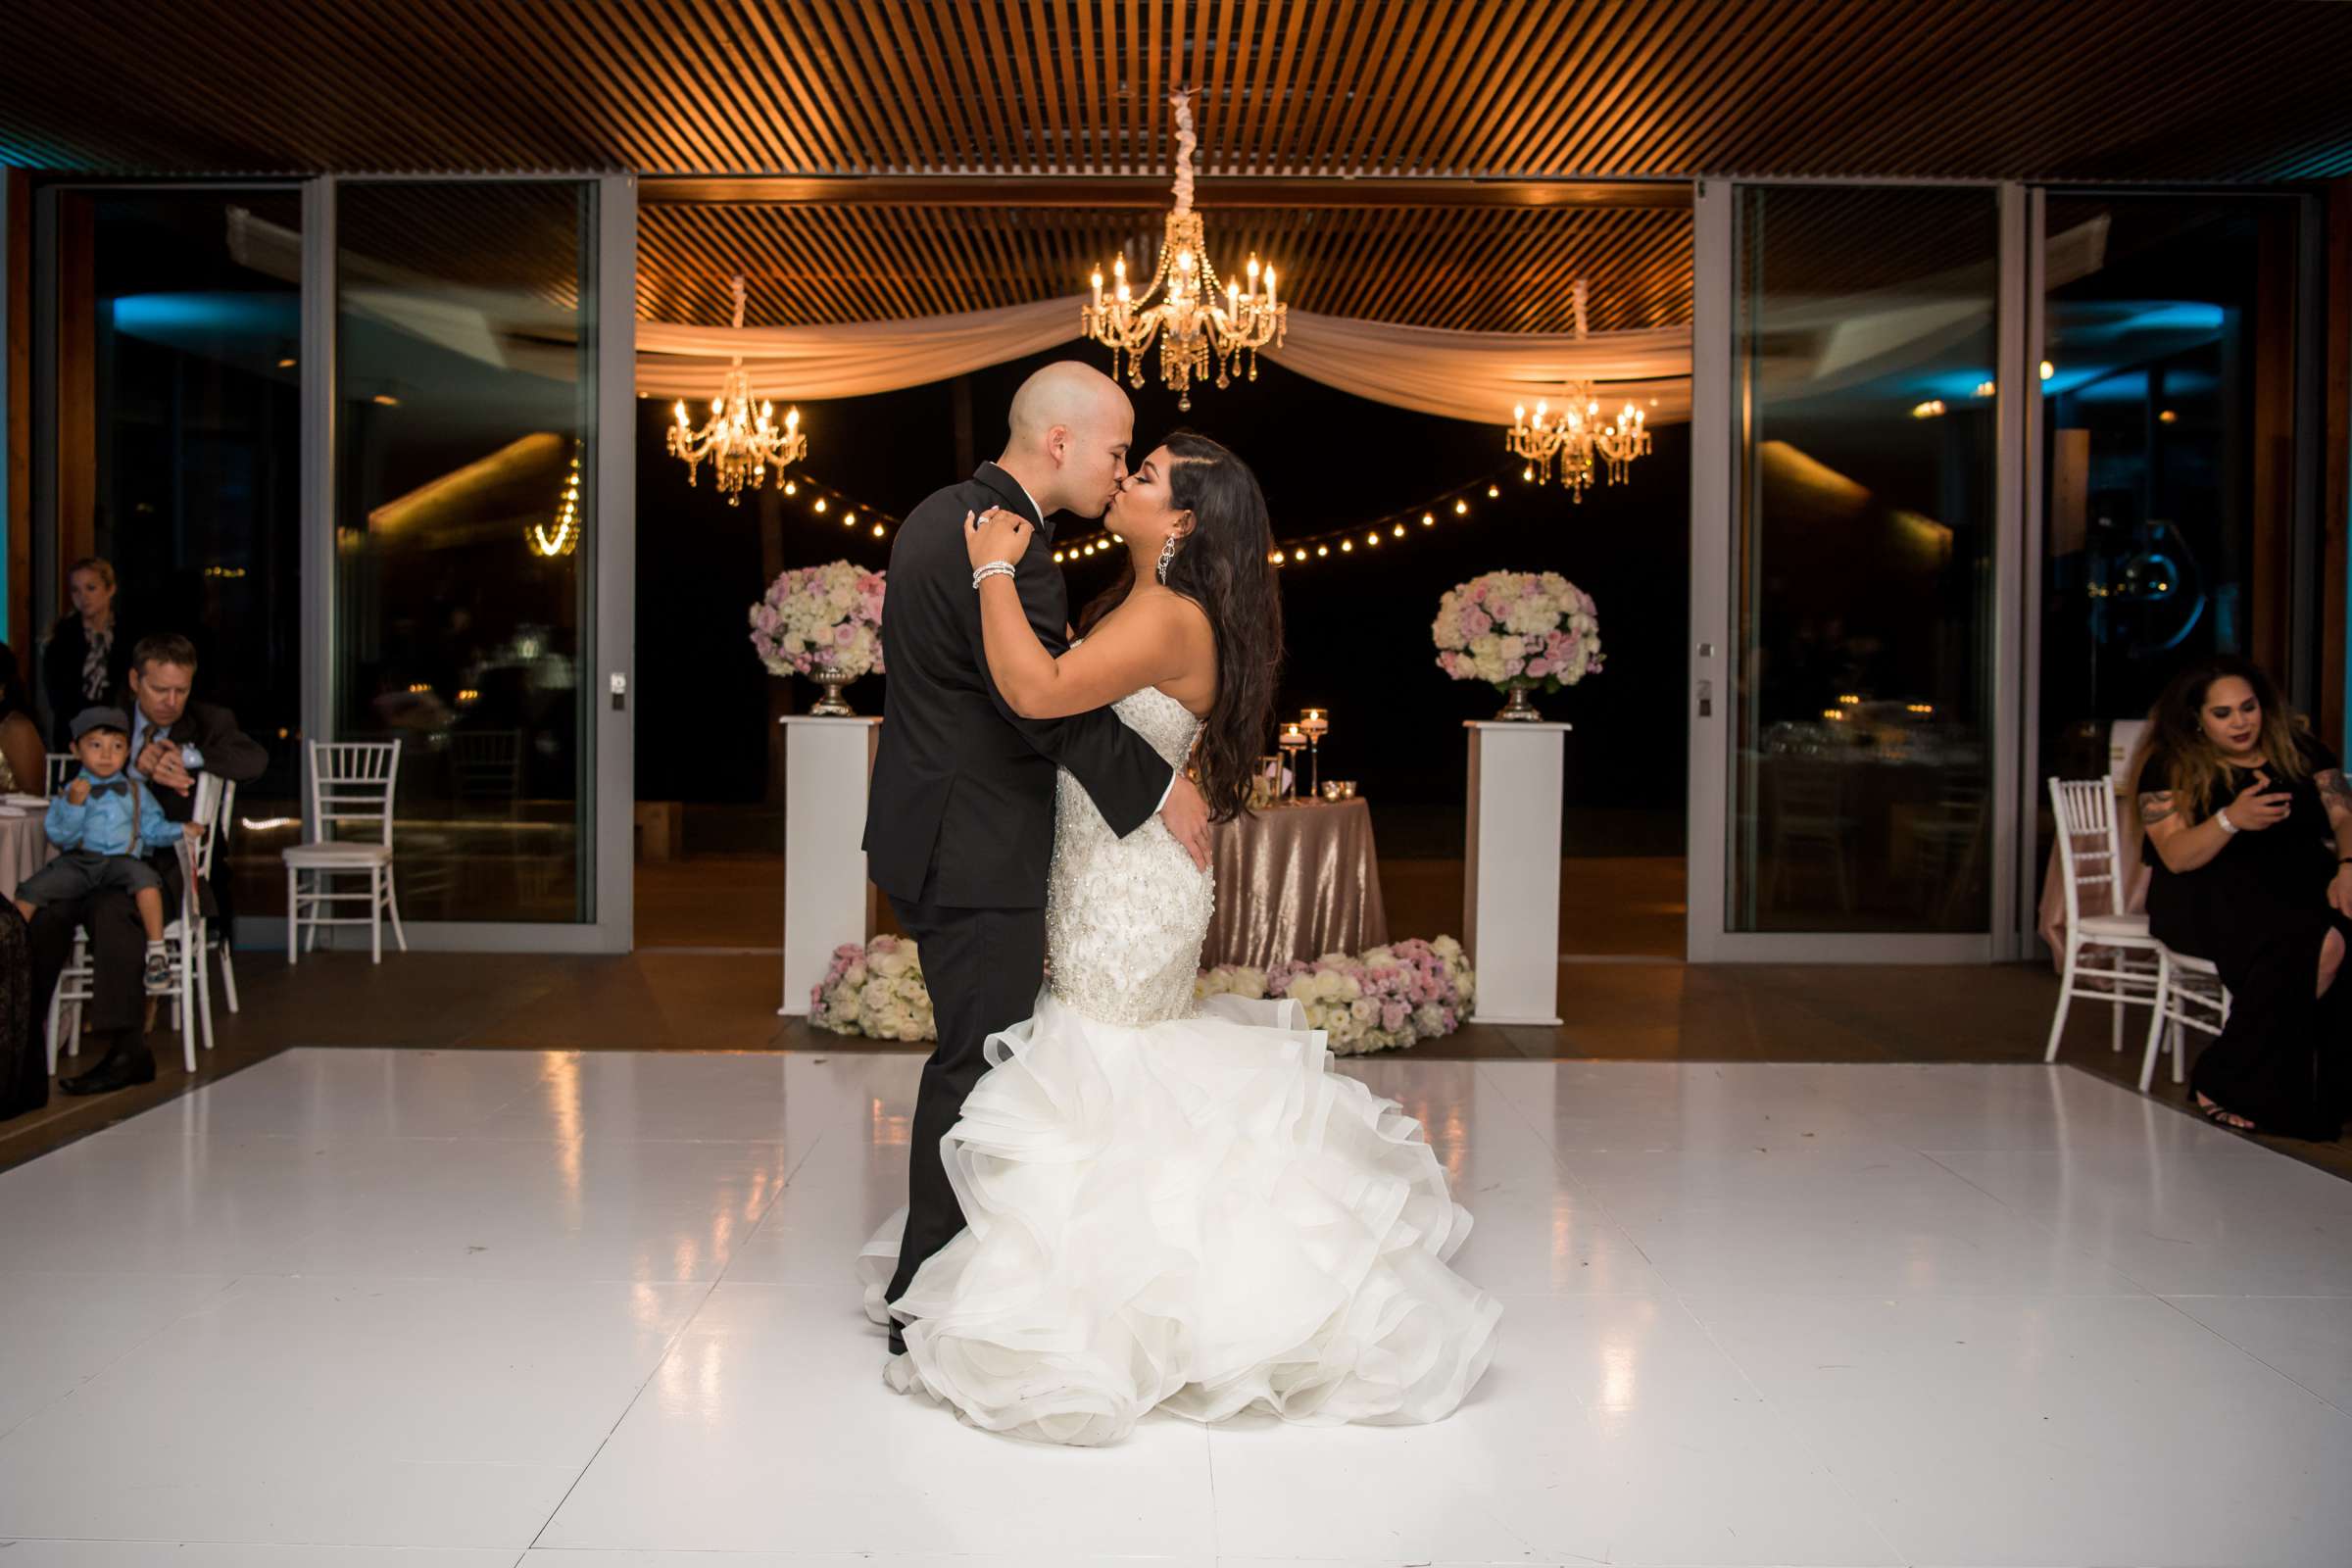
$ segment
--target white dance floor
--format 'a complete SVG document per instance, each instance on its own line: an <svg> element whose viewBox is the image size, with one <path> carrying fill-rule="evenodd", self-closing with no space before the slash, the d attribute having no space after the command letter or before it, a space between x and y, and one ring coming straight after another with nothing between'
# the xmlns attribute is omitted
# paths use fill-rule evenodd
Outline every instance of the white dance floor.
<svg viewBox="0 0 2352 1568"><path fill-rule="evenodd" d="M901 1195L915 1057L296 1051L0 1177L0 1534L4 1565L584 1565L865 1564L1042 1568L1084 1563L2331 1564L2352 1555L2352 1187L2083 1074L2034 1067L1377 1061L1351 1068L1424 1116L1478 1224L1456 1266L1507 1299L1500 1351L1488 1380L1451 1421L1426 1429L1292 1429L1264 1419L1212 1430L1162 1417L1112 1449L1054 1450L987 1436L883 1389L881 1335L860 1316L849 1257Z"/></svg>

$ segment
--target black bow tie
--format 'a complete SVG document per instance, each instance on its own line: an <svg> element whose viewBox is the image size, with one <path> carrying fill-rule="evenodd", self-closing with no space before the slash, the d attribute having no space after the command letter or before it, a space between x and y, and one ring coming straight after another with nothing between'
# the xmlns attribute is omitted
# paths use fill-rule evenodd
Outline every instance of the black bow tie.
<svg viewBox="0 0 2352 1568"><path fill-rule="evenodd" d="M89 794L92 799L113 794L129 795L130 787L126 781L119 778L108 782L91 781L89 788Z"/></svg>

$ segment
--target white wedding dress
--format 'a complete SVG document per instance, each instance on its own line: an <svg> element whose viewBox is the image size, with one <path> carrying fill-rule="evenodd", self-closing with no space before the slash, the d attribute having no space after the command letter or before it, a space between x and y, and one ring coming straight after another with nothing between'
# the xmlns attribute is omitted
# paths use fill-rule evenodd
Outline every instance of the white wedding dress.
<svg viewBox="0 0 2352 1568"><path fill-rule="evenodd" d="M1448 1415L1489 1366L1501 1306L1446 1266L1471 1228L1416 1120L1330 1066L1330 1054L1297 1002L1194 997L1194 980L1212 906L1212 883L1156 818L1125 840L1115 838L1083 789L1062 773L1047 910L1050 977L1033 1017L988 1040L989 1064L945 1142L945 1162L967 1227L918 1270L898 1306L907 1350L890 1362L891 1382L949 1403L975 1425L1035 1440L1081 1445L1113 1443L1153 1407L1208 1422L1256 1406L1297 1422L1423 1423ZM1175 699L1149 688L1117 703L1116 713L1175 765L1189 753L1198 723ZM906 1213L903 1207L867 1242L857 1262L869 1317L890 1322L881 1295L894 1269Z"/></svg>

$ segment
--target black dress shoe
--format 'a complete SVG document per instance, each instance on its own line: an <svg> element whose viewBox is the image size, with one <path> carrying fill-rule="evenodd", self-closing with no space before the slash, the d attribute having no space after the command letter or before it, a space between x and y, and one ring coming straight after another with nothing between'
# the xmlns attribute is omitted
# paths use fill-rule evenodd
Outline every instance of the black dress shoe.
<svg viewBox="0 0 2352 1568"><path fill-rule="evenodd" d="M888 1338L888 1352L894 1356L903 1355L907 1352L901 1329L895 1326L890 1331Z"/></svg>
<svg viewBox="0 0 2352 1568"><path fill-rule="evenodd" d="M142 1049L134 1053L112 1053L89 1072L60 1081L59 1088L66 1094L83 1096L104 1093L154 1082L157 1075L155 1059L150 1052Z"/></svg>

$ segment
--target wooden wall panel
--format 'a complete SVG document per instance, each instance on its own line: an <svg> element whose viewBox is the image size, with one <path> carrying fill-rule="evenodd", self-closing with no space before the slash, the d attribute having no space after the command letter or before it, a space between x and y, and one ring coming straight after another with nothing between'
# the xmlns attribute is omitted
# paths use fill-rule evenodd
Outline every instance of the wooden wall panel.
<svg viewBox="0 0 2352 1568"><path fill-rule="evenodd" d="M2325 370L2323 439L2325 456L2322 498L2321 572L2322 653L2316 723L2340 757L2352 726L2346 723L2348 651L2346 633L2348 576L2352 578L2352 552L2347 549L2347 529L2352 526L2352 179L2338 179L2330 185L2326 206L2328 229L2326 253L2328 272L2324 333Z"/></svg>
<svg viewBox="0 0 2352 1568"><path fill-rule="evenodd" d="M650 172L1139 172L1165 170L1173 139L1161 95L1178 84L1200 89L1200 164L1205 172L1340 175L1750 173L2222 180L2352 174L2352 99L2341 79L2352 51L2352 6L2278 0L2095 0L2020 4L1974 0L765 0L716 8L676 0L376 0L362 9L304 0L176 0L168 6L47 0L0 53L0 143L16 161L108 172L267 172L621 169Z"/></svg>
<svg viewBox="0 0 2352 1568"><path fill-rule="evenodd" d="M5 515L9 639L24 674L30 679L35 639L32 623L31 507L31 219L30 178L23 171L0 171L0 203L6 203L5 222L0 222L8 250L0 268L6 286L0 297L0 338L6 341L0 375L6 377L6 421L0 437L5 446L7 507Z"/></svg>

